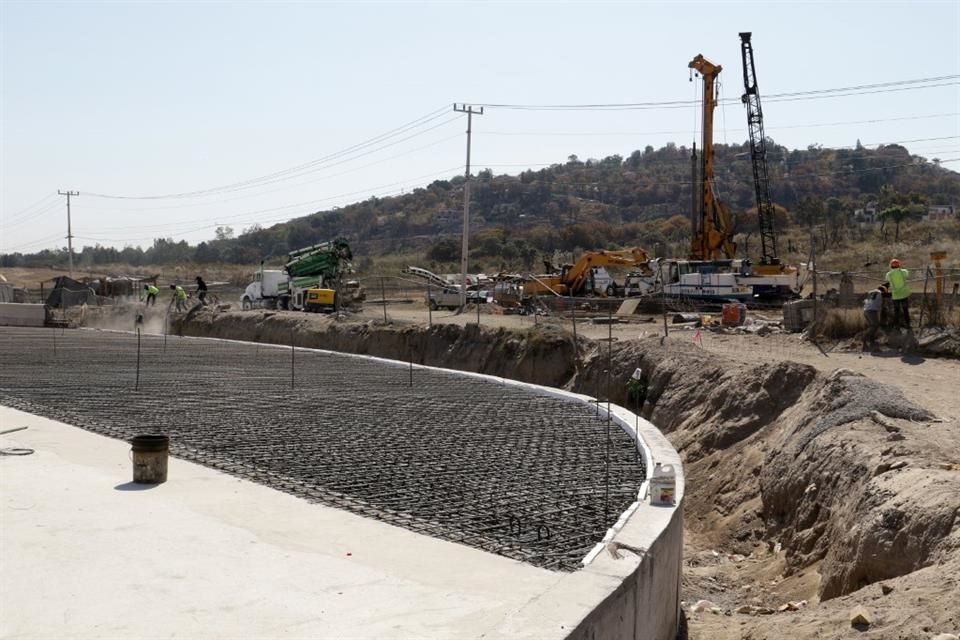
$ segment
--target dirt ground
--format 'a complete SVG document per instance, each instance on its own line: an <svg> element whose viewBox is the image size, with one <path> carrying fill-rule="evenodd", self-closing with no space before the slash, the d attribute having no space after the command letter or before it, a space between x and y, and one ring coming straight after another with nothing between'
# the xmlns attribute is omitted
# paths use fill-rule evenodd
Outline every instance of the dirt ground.
<svg viewBox="0 0 960 640"><path fill-rule="evenodd" d="M839 344L822 343L818 346L801 339L800 334L776 333L763 336L752 334L724 334L702 331L694 342L705 350L747 363L793 361L811 365L826 373L842 368L857 372L902 389L906 396L940 416L960 422L960 403L956 400L960 386L960 361L906 356L896 351L878 352L841 351ZM578 317L576 330L579 335L597 340L604 340L611 336L617 341L664 335L663 317L636 316L612 325L606 324L606 317L601 315L594 318ZM436 324L456 324L462 326L478 322L476 312L435 311L430 314L423 307L387 305L387 317L393 321L418 324L430 321ZM572 329L572 321L568 318L512 315L497 315L481 312L479 321L483 326L524 329L542 324ZM670 324L668 319L668 331L671 336L686 336L693 341L697 329ZM383 307L367 305L361 316L373 320L383 320ZM765 318L776 319L775 314L764 314Z"/></svg>
<svg viewBox="0 0 960 640"><path fill-rule="evenodd" d="M797 570L791 569L785 553L772 541L730 546L729 525L713 527L709 521L695 522L688 518L684 587L684 596L689 638L725 640L795 638L799 640L852 637L903 639L935 638L940 633L960 633L960 548L927 567L820 602L817 589L822 589L821 560ZM960 463L960 361L905 355L895 350L844 351L841 344L810 344L796 334L726 334L668 324L670 338L683 340L720 360L752 365L794 362L811 366L824 374L857 373L900 390L905 398L935 415L932 422L896 421L899 426L886 425L906 437L909 447L891 452L882 438L871 449L873 435L864 433L863 460L885 459L882 454L902 456L930 481L931 470L942 470L944 465ZM605 318L576 320L578 335L602 341L612 338L617 342L663 335L663 318L634 317L610 326ZM482 311L479 319L482 326L527 329L542 324L572 330L572 321L568 318L488 314ZM388 305L387 319L398 324L426 324L429 315L425 309ZM883 491L901 501L909 498L915 476L886 474L890 479ZM478 322L476 312L459 314L443 311L432 313L431 323L467 325ZM770 444L761 439L732 454L743 459L756 459ZM871 625L854 627L850 619L852 608L864 605L871 618ZM368 306L362 315L371 320L383 320L383 307ZM948 531L960 518L960 509L947 505ZM847 448L851 436L846 434L835 445ZM956 506L956 496L947 502ZM854 528L868 523L853 523Z"/></svg>

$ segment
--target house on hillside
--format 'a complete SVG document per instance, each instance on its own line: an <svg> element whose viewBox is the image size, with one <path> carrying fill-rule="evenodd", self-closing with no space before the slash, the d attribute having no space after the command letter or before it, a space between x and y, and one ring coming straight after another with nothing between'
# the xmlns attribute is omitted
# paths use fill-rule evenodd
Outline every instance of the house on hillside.
<svg viewBox="0 0 960 640"><path fill-rule="evenodd" d="M878 202L874 201L868 201L863 208L856 209L854 212L854 221L858 223L875 223L880 219Z"/></svg>
<svg viewBox="0 0 960 640"><path fill-rule="evenodd" d="M955 218L957 214L956 207L953 205L929 205L926 213L923 217L924 220L936 221L937 220L947 220Z"/></svg>

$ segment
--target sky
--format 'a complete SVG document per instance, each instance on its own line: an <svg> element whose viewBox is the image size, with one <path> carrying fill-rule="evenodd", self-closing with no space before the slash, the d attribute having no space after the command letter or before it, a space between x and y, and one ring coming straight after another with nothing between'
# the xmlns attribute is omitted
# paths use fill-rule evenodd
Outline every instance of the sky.
<svg viewBox="0 0 960 640"><path fill-rule="evenodd" d="M212 238L218 225L240 231L378 196L394 195L464 172L466 116L453 112L454 102L487 107L473 119L472 168L510 174L566 161L567 157L600 158L672 142L689 146L698 137L700 82L690 80L689 62L698 52L723 68L714 142L741 143L747 139L739 32L751 30L767 136L791 148L901 144L915 154L943 160L945 167L960 171L960 121L960 2L553 2L15 2L0 0L0 254L66 246L66 200L57 190L80 192L70 200L75 251L84 245L149 246L158 236L195 243ZM813 96L776 97L782 94L926 79L934 80ZM611 105L641 105L630 109L519 109L493 105Z"/></svg>

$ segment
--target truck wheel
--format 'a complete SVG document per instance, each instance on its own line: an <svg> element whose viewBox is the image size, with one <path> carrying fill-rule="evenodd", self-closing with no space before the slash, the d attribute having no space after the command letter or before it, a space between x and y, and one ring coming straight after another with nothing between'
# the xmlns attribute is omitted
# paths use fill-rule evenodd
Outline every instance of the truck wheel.
<svg viewBox="0 0 960 640"><path fill-rule="evenodd" d="M242 310L248 310L252 309L252 304L249 298L244 297L242 300L241 305Z"/></svg>
<svg viewBox="0 0 960 640"><path fill-rule="evenodd" d="M429 307L431 311L436 311L438 308L437 302L434 300L430 300L429 303Z"/></svg>

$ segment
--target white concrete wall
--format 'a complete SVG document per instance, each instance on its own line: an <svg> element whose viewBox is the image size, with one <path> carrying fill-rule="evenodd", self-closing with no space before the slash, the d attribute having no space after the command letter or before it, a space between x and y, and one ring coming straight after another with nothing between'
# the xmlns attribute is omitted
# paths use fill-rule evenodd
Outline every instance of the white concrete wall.
<svg viewBox="0 0 960 640"><path fill-rule="evenodd" d="M42 327L45 323L45 310L44 305L40 304L4 303L0 303L0 326L9 326Z"/></svg>

